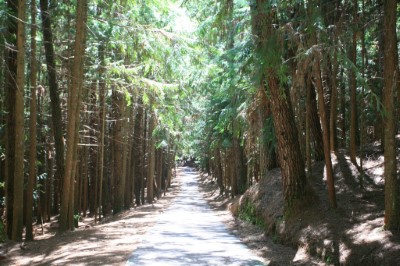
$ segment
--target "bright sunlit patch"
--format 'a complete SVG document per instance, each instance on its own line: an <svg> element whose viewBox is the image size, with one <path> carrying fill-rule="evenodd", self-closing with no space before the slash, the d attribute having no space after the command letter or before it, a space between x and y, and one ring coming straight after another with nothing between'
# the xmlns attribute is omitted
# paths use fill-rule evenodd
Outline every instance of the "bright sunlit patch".
<svg viewBox="0 0 400 266"><path fill-rule="evenodd" d="M195 30L197 26L189 17L185 10L183 8L176 4L170 4L170 10L175 13L176 16L175 16L173 24L173 31L177 33L193 33Z"/></svg>

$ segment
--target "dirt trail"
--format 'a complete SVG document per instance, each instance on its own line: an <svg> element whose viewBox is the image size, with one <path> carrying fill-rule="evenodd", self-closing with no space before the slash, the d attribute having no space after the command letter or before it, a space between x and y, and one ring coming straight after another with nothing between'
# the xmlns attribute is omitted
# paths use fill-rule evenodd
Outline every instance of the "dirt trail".
<svg viewBox="0 0 400 266"><path fill-rule="evenodd" d="M201 195L199 191L197 180L199 174L187 167L182 175L182 182L181 191L172 204L163 214L159 216L156 225L145 235L144 240L138 249L136 249L128 261L126 265L172 265L176 266L185 265L266 265L265 261L261 258L254 255L237 237L230 233L219 217L215 215Z"/></svg>
<svg viewBox="0 0 400 266"><path fill-rule="evenodd" d="M272 239L265 237L263 230L234 218L226 208L225 200L216 200L214 186L209 183L204 183L197 172L191 172L190 168L178 168L178 173L166 195L152 204L148 204L131 209L113 217L106 218L99 224L94 224L93 218L84 218L76 231L58 234L55 220L45 225L44 235L37 226L35 241L22 244L9 242L0 246L0 265L155 265L155 261L163 265L308 265L323 265L312 260L297 250L277 244ZM211 206L205 202L205 197Z"/></svg>

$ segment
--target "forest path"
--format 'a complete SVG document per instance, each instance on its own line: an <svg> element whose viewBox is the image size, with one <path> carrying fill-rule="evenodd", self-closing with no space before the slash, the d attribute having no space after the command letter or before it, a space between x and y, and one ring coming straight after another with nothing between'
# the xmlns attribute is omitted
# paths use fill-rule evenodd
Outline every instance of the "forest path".
<svg viewBox="0 0 400 266"><path fill-rule="evenodd" d="M236 236L232 235L220 219L213 212L201 194L197 183L198 173L189 168L185 168L182 172L181 181L182 183L181 190L167 210L159 216L157 221L153 228L145 235L142 243L134 252L129 259L126 265L172 265L176 266L183 265L244 265L248 266L259 265L264 265L263 259L254 255Z"/></svg>

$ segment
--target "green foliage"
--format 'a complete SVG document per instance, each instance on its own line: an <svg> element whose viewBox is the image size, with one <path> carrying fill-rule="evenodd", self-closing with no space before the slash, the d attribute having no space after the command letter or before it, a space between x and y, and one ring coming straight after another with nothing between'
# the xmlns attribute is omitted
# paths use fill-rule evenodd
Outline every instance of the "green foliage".
<svg viewBox="0 0 400 266"><path fill-rule="evenodd" d="M80 227L79 226L80 215L79 214L75 214L73 217L74 223L74 227L76 228Z"/></svg>
<svg viewBox="0 0 400 266"><path fill-rule="evenodd" d="M0 243L2 243L6 241L7 239L7 235L5 227L3 222L0 218Z"/></svg>
<svg viewBox="0 0 400 266"><path fill-rule="evenodd" d="M255 205L248 199L246 199L244 203L240 206L238 217L243 220L258 226L265 228L265 224L264 221L257 212Z"/></svg>

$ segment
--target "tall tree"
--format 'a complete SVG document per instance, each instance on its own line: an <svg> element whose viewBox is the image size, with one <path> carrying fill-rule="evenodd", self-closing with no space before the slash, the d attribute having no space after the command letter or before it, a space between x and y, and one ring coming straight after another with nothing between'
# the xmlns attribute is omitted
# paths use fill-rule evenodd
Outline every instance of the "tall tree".
<svg viewBox="0 0 400 266"><path fill-rule="evenodd" d="M357 0L353 0L352 10L353 16L353 26L352 41L350 46L349 55L352 65L350 68L349 79L350 95L350 99L351 103L350 106L351 110L350 117L350 145L349 149L350 157L351 161L355 164L357 164L356 160L357 142L358 138L357 107L357 93L356 95L357 87L356 73L357 51L357 30L358 32L357 23Z"/></svg>
<svg viewBox="0 0 400 266"><path fill-rule="evenodd" d="M329 200L332 207L335 208L337 207L336 196L334 184L333 170L331 158L330 147L329 132L327 116L326 111L326 107L324 99L322 80L321 76L320 61L320 56L318 52L313 65L314 75L318 97L318 104L319 108L318 109L321 119L323 134L324 153L325 159L326 168L327 182L329 196Z"/></svg>
<svg viewBox="0 0 400 266"><path fill-rule="evenodd" d="M7 70L5 74L5 92L6 100L5 100L7 112L8 112L6 120L6 162L5 166L6 186L6 227L7 235L11 240L12 236L12 231L14 206L14 189L15 155L16 134L15 133L15 112L16 90L17 86L16 82L17 70L17 50L16 45L17 37L17 23L16 19L18 15L17 11L18 1L14 0L7 0L7 6L9 14L7 21L6 44L5 56Z"/></svg>
<svg viewBox="0 0 400 266"><path fill-rule="evenodd" d="M58 85L56 71L55 54L54 50L52 26L48 0L40 0L41 15L45 53L46 62L50 95L50 100L52 119L52 129L54 136L56 155L56 160L55 189L54 193L59 196L61 182L64 175L64 143L62 123L62 118ZM58 204L58 200L53 203L57 206ZM54 207L56 211L58 208Z"/></svg>
<svg viewBox="0 0 400 266"><path fill-rule="evenodd" d="M147 203L152 203L154 198L154 184L155 162L155 142L153 134L153 132L155 128L156 120L154 111L149 113L150 118L148 123L148 127L149 129L147 133L148 133L148 157L147 182Z"/></svg>
<svg viewBox="0 0 400 266"><path fill-rule="evenodd" d="M281 64L281 59L282 49L281 44L282 38L279 34L274 25L279 23L276 19L275 12L272 4L265 0L252 1L251 8L251 12L256 40L257 53L262 59L262 66L261 71L265 74L269 90L271 105L271 109L274 121L274 126L277 139L278 153L279 162L282 174L284 200L287 210L291 208L292 204L305 196L307 183L304 166L304 162L301 153L296 126L289 97L287 90L281 81L279 77L278 71L282 71Z"/></svg>
<svg viewBox="0 0 400 266"><path fill-rule="evenodd" d="M114 119L112 131L113 129L113 153L114 161L113 159L114 188L113 214L119 213L123 210L124 200L124 190L125 182L123 174L123 169L124 151L123 120L122 122L125 106L123 94L120 90L119 92L115 87L112 93L112 103L113 121Z"/></svg>
<svg viewBox="0 0 400 266"><path fill-rule="evenodd" d="M400 230L400 220L399 187L397 174L396 145L396 113L395 106L398 75L398 56L396 30L396 18L397 0L386 0L384 3L384 31L383 35L384 41L384 83L383 92L384 114L384 165L385 187L385 217L384 221L386 229L393 230Z"/></svg>
<svg viewBox="0 0 400 266"><path fill-rule="evenodd" d="M17 73L16 78L15 111L15 157L14 180L14 202L13 219L12 240L22 240L23 226L23 208L24 174L24 99L25 71L25 0L18 0L17 33Z"/></svg>
<svg viewBox="0 0 400 266"><path fill-rule="evenodd" d="M76 30L74 52L74 59L72 75L72 79L69 90L68 107L67 151L66 156L66 164L61 203L60 216L60 230L63 231L69 229L73 229L73 210L74 204L69 200L73 197L74 181L74 168L78 141L77 132L79 128L80 96L83 85L83 77L84 71L83 67L84 63L86 36L87 6L87 0L77 0L77 11Z"/></svg>
<svg viewBox="0 0 400 266"><path fill-rule="evenodd" d="M31 93L30 106L29 129L29 135L30 139L29 148L29 175L27 184L26 195L26 215L25 213L26 221L26 240L33 240L32 223L33 195L33 189L37 171L36 170L36 156L37 148L36 150L37 140L36 126L37 120L36 95L37 77L36 46L36 0L31 0L30 6L31 18L31 43L30 66L30 79Z"/></svg>
<svg viewBox="0 0 400 266"><path fill-rule="evenodd" d="M143 107L142 98L140 95L137 104L138 104L137 109L135 120L134 133L132 149L133 156L132 156L134 167L134 186L135 202L137 206L143 204L141 197L142 188L144 184L143 167L144 169L143 146Z"/></svg>

